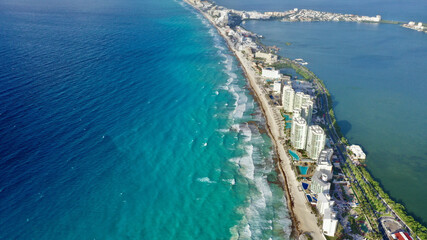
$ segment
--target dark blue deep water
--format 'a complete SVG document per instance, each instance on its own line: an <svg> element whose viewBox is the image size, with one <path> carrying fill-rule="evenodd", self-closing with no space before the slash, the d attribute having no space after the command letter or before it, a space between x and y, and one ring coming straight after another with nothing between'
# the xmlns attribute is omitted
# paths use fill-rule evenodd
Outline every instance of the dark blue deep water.
<svg viewBox="0 0 427 240"><path fill-rule="evenodd" d="M290 222L282 189L267 179L275 179L271 142L266 134L259 131L265 124L257 106L246 87L246 82L235 61L216 32L194 11L179 2L165 0L153 1L114 0L104 1L0 1L0 239L221 239L238 238L276 239L289 238Z"/></svg>

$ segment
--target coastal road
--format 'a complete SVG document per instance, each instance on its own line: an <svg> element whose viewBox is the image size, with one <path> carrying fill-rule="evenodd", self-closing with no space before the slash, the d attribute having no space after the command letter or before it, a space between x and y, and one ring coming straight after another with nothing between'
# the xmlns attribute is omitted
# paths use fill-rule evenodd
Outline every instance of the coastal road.
<svg viewBox="0 0 427 240"><path fill-rule="evenodd" d="M320 108L324 110L328 128L329 136L331 136L333 142L336 147L338 153L342 160L342 163L347 164L353 164L349 159L344 143L342 143L340 138L337 133L332 121L331 117L329 113L329 104L327 96L327 91L319 81L319 79L312 73L301 66L300 69L306 73L310 76L320 92L319 97ZM360 174L365 183L367 184L375 191L376 195L383 203L387 208L386 212L391 212L397 220L398 220L404 225L407 230L411 230L406 224L396 213L392 208L381 196L372 185L364 176L361 172ZM353 172L351 168L349 168L351 175L351 179L354 184L355 182L357 186L363 193L363 189L360 186L358 181L357 181ZM375 215L379 219L378 213L374 210L372 206L370 205L371 210ZM363 197L369 202L366 196Z"/></svg>

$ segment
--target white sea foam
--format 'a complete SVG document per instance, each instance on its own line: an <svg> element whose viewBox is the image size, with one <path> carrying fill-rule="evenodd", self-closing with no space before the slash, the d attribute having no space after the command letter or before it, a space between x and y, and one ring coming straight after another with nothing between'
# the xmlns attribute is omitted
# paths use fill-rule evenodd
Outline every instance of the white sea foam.
<svg viewBox="0 0 427 240"><path fill-rule="evenodd" d="M235 185L236 181L235 183L235 179L223 179L224 182L227 182L232 185Z"/></svg>
<svg viewBox="0 0 427 240"><path fill-rule="evenodd" d="M236 146L236 148L242 148L246 151L241 156L229 159L239 168L239 173L246 178L249 185L250 192L247 197L247 204L238 208L236 213L244 215L237 225L230 228L231 239L271 239L271 234L265 235L265 232L270 232L278 225L283 227L283 231L290 233L290 226L291 222L289 218L283 196L283 205L278 207L274 202L279 202L282 200L274 196L266 177L269 172L273 171L273 162L271 158L266 159L260 152L260 149L263 145L263 139L257 130L252 131L247 124L241 124L242 119L245 117L245 112L250 109L252 111L255 105L253 100L249 101L246 91L238 82L237 66L233 57L228 51L223 40L216 31L202 15L196 12L196 16L208 29L208 34L212 37L214 46L217 50L217 55L222 59L220 63L223 67L222 71L227 75L227 82L220 88L227 91L233 96L233 103L225 104L225 106L233 107L229 114L231 128L227 129L220 129L217 131L225 133L231 130L241 133L236 137L240 138L243 137L243 142L239 142L240 146ZM207 177L202 178L198 178L197 181L211 184L216 183ZM237 181L233 178L222 179L222 181L235 185ZM215 91L215 95L219 95L219 91ZM254 120L258 120L263 117L259 117ZM207 142L202 145L206 146Z"/></svg>
<svg viewBox="0 0 427 240"><path fill-rule="evenodd" d="M202 177L204 178L198 178L197 181L207 183L217 183L215 181L211 181L210 178L206 177Z"/></svg>

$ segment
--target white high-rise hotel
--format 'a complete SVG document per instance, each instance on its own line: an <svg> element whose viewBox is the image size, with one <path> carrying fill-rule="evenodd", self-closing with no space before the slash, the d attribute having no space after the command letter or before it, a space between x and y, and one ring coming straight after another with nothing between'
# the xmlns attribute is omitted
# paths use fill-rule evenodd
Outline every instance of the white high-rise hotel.
<svg viewBox="0 0 427 240"><path fill-rule="evenodd" d="M307 144L306 149L309 157L313 159L318 159L320 153L323 149L325 145L326 137L324 131L321 127L317 125L314 125L309 127L307 137Z"/></svg>
<svg viewBox="0 0 427 240"><path fill-rule="evenodd" d="M295 93L292 87L288 85L285 85L283 88L282 93L283 91L282 100L282 104L285 112L293 112L294 98Z"/></svg>
<svg viewBox="0 0 427 240"><path fill-rule="evenodd" d="M291 129L291 142L292 146L296 149L305 149L306 145L307 130L307 126L306 121L302 117L296 116L297 117L293 117L293 119Z"/></svg>
<svg viewBox="0 0 427 240"><path fill-rule="evenodd" d="M311 123L313 107L314 103L310 95L306 94L302 92L295 92L292 87L293 86L287 85L285 85L283 89L282 101L282 105L285 112L293 112L296 110L300 110L300 116L304 118L309 126Z"/></svg>
<svg viewBox="0 0 427 240"><path fill-rule="evenodd" d="M301 117L302 117L306 120L307 124L310 124L312 119L313 105L314 104L312 100L309 100L303 104L301 108Z"/></svg>

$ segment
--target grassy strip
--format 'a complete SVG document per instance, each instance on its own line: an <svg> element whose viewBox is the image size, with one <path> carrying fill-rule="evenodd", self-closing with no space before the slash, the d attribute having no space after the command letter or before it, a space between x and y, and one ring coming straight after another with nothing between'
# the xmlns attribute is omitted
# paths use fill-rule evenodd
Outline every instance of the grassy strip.
<svg viewBox="0 0 427 240"><path fill-rule="evenodd" d="M422 239L427 239L427 228L417 221L411 216L406 212L405 208L402 204L394 202L389 196L381 187L379 183L375 181L366 169L362 167L356 167L360 170L360 175L363 175L370 184L368 185L375 190L402 220L412 230L412 234Z"/></svg>
<svg viewBox="0 0 427 240"><path fill-rule="evenodd" d="M362 195L361 189L353 188L353 189L365 214L367 213L367 218L373 228L378 230L378 223L376 215L368 205L372 206L372 208L381 211L384 207L375 196L376 196L372 190L372 186L393 210L405 223L412 230L412 234L422 239L427 239L427 228L407 213L403 205L395 202L386 194L377 181L373 180L372 176L368 173L366 169L362 167L357 167L350 163L349 167L356 168L360 171L354 171L356 178L363 176L370 184L365 183L364 179L356 179L361 183L361 188L367 191L369 202L368 202L363 198L357 197ZM307 81L313 80L318 82L322 86L327 97L329 112L335 130L343 143L348 144L347 140L342 133L340 128L337 123L333 109L332 98L323 81L319 79L316 75L305 67L294 63L289 59L283 58L281 59L286 61L271 65L277 69L286 68L292 68ZM347 176L351 176L348 169L344 165L343 169ZM384 23L398 24L400 22L386 21L381 21ZM377 233L373 233L370 239L374 239L377 237Z"/></svg>

